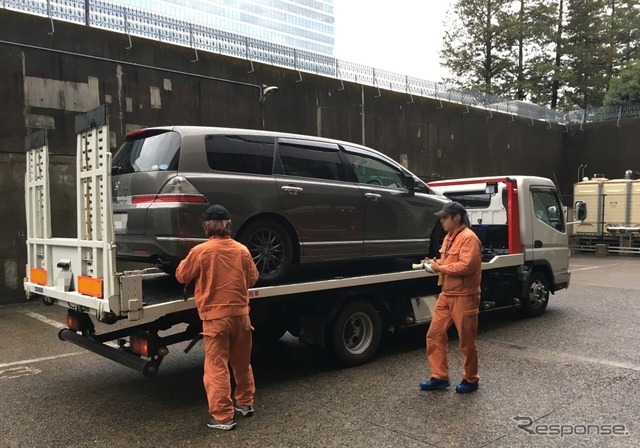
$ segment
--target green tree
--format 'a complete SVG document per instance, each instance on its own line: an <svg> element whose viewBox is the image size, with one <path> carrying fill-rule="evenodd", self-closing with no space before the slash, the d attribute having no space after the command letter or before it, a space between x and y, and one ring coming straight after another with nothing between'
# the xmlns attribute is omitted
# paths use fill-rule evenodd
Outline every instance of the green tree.
<svg viewBox="0 0 640 448"><path fill-rule="evenodd" d="M553 56L549 50L555 41L556 14L557 2L545 0L517 0L512 16L514 23L510 28L515 34L511 40L513 59L516 61L514 65L515 73L514 77L515 81L514 89L516 98L522 100L527 99L539 104L548 104L550 100L550 95L554 71Z"/></svg>
<svg viewBox="0 0 640 448"><path fill-rule="evenodd" d="M613 78L604 100L604 105L627 105L640 103L640 62L635 62L620 71L619 76Z"/></svg>
<svg viewBox="0 0 640 448"><path fill-rule="evenodd" d="M609 16L609 56L610 58L608 72L609 80L617 75L621 68L625 67L632 61L640 59L640 0L608 0L607 8L607 12Z"/></svg>
<svg viewBox="0 0 640 448"><path fill-rule="evenodd" d="M456 0L450 13L449 27L446 29L441 56L443 60L442 65L450 71L454 77L446 81L462 87L475 89L489 93L502 93L510 88L512 71L510 67L513 63L509 58L508 34L504 31L512 22L508 20L511 0Z"/></svg>
<svg viewBox="0 0 640 448"><path fill-rule="evenodd" d="M450 13L442 53L443 65L455 76L448 81L460 86L503 95L523 100L531 100L541 103L549 103L553 75L556 71L549 48L556 40L556 31L558 0L456 0Z"/></svg>
<svg viewBox="0 0 640 448"><path fill-rule="evenodd" d="M554 28L553 44L554 48L553 71L551 87L551 108L556 109L558 106L562 68L562 57L564 49L564 37L565 4L565 0L559 0L556 9L556 18Z"/></svg>
<svg viewBox="0 0 640 448"><path fill-rule="evenodd" d="M453 76L448 81L458 86L506 96L556 108L595 107L602 105L606 93L621 69L640 59L640 0L455 0L451 9L442 52L443 65Z"/></svg>
<svg viewBox="0 0 640 448"><path fill-rule="evenodd" d="M606 12L607 0L571 0L568 4L568 10L567 35L565 51L567 58L567 88L565 101L571 105L576 105L582 108L601 106L608 85L611 56L609 45L611 41L610 36L610 24Z"/></svg>

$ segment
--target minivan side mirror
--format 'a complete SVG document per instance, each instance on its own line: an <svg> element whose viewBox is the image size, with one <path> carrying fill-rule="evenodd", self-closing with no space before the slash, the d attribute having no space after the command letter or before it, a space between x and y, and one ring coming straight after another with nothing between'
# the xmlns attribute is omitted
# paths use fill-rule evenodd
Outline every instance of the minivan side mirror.
<svg viewBox="0 0 640 448"><path fill-rule="evenodd" d="M576 220L581 222L585 220L587 217L587 205L585 202L581 201L577 201L574 206L574 215Z"/></svg>
<svg viewBox="0 0 640 448"><path fill-rule="evenodd" d="M412 196L415 194L415 178L410 174L405 174L405 188L406 188L409 195Z"/></svg>

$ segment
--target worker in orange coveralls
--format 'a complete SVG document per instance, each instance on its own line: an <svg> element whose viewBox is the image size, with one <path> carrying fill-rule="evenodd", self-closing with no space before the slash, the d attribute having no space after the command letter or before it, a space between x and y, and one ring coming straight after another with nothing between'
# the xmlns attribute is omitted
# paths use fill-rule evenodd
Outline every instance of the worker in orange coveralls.
<svg viewBox="0 0 640 448"><path fill-rule="evenodd" d="M432 320L426 337L428 361L431 369L431 379L420 383L421 390L433 390L449 388L448 349L448 330L453 323L458 331L463 365L464 369L461 383L456 386L456 392L461 393L473 392L478 389L478 357L477 340L478 318L481 288L482 245L479 239L471 229L467 212L461 204L456 202L448 202L437 215L440 219L443 228L447 233L440 251L440 258L428 261L430 269L440 275L438 284L442 286L442 291L437 300L433 312Z"/></svg>
<svg viewBox="0 0 640 448"><path fill-rule="evenodd" d="M231 430L236 426L235 411L247 417L253 415L255 385L250 360L252 341L252 330L249 314L249 300L248 289L255 284L259 276L256 266L247 248L231 238L232 228L230 213L221 205L214 205L208 208L204 216L203 228L209 240L193 248L176 270L176 279L185 285L195 279L195 301L203 326L202 332L205 349L204 375L203 380L207 396L209 410L206 421L208 427L223 430ZM233 371L236 386L233 403L231 396L229 362Z"/></svg>

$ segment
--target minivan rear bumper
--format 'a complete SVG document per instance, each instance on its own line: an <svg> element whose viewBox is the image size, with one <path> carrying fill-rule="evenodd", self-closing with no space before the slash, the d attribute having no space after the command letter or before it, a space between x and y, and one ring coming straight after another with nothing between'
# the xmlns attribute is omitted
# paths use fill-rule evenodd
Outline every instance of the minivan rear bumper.
<svg viewBox="0 0 640 448"><path fill-rule="evenodd" d="M117 259L145 262L158 264L167 263L171 265L177 265L189 252L191 248L207 240L203 238L191 238L167 236L130 235L118 234L116 237L116 255Z"/></svg>

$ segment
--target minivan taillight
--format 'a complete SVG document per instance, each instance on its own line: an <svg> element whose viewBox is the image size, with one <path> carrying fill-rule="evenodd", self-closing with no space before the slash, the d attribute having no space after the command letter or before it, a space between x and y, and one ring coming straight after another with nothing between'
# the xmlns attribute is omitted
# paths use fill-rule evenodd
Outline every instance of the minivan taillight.
<svg viewBox="0 0 640 448"><path fill-rule="evenodd" d="M132 204L157 203L195 203L206 204L207 200L187 179L181 176L174 176L165 184L157 195L137 195L132 197Z"/></svg>
<svg viewBox="0 0 640 448"><path fill-rule="evenodd" d="M204 204L207 203L206 198L202 195L181 195L169 194L167 195L159 194L157 195L141 195L132 197L132 204L157 203L200 203Z"/></svg>

